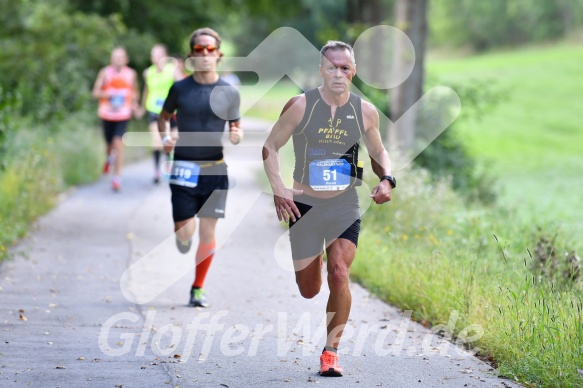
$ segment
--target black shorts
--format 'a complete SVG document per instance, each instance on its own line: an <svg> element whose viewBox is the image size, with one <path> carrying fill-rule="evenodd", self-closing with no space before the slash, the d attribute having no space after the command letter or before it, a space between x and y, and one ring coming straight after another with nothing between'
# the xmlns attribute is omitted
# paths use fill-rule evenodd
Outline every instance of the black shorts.
<svg viewBox="0 0 583 388"><path fill-rule="evenodd" d="M148 123L150 124L157 121L159 114L154 113L150 111L147 111ZM170 119L170 127L173 128L177 127L177 124L175 119L175 115L172 115Z"/></svg>
<svg viewBox="0 0 583 388"><path fill-rule="evenodd" d="M219 164L208 167L201 168L201 174L199 177L197 186L193 188L170 184L173 213L174 222L184 221L198 215L199 218L224 218L229 183L226 164L224 162Z"/></svg>
<svg viewBox="0 0 583 388"><path fill-rule="evenodd" d="M360 212L357 192L354 188L349 190L335 197L327 199L316 198L306 195L301 195L294 197L294 201L302 216L297 222L289 222L289 230L293 260L303 259L316 256L323 252L325 246L329 246L336 238L343 238L353 242L357 247L360 228Z"/></svg>
<svg viewBox="0 0 583 388"><path fill-rule="evenodd" d="M122 121L114 121L102 120L104 136L107 144L111 144L115 136L116 137L122 137L126 131L128 120Z"/></svg>

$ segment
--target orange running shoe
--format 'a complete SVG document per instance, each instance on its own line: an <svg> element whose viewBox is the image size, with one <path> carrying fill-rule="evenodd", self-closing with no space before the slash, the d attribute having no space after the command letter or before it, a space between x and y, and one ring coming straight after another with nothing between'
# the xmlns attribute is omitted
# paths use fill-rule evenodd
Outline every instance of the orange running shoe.
<svg viewBox="0 0 583 388"><path fill-rule="evenodd" d="M338 358L337 353L325 350L320 357L320 370L319 374L322 376L335 377L341 377L343 374L343 369L338 364Z"/></svg>

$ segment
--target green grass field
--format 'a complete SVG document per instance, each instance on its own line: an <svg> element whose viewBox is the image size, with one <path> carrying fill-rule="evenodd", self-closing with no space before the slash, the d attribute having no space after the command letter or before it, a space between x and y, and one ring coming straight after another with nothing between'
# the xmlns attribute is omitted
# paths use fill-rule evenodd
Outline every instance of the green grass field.
<svg viewBox="0 0 583 388"><path fill-rule="evenodd" d="M576 250L581 255L583 243L580 238L583 227L583 126L580 122L583 84L583 47L561 45L461 58L429 61L427 65L429 77L435 85L462 85L476 80L490 82L502 93L499 103L479 120L465 112L451 130L457 131L470 151L497 178L498 202L493 206L467 205L443 182L431 181L422 170L403 171L391 205L371 208L363 217L363 231L352 276L384 299L404 309L411 309L417 319L435 324L446 324L453 311L461 313L453 335L458 335L465 326L476 325L483 330L482 338L471 343L480 353L493 359L500 374L517 380L528 386L581 386L583 382L579 369L583 369L583 295L579 271L577 281L568 281L566 251ZM556 241L552 248L562 269L554 269L550 259L541 264L546 251L541 238Z"/></svg>
<svg viewBox="0 0 583 388"><path fill-rule="evenodd" d="M472 155L488 164L490 171L497 176L501 203L516 212L517 216L529 222L552 222L571 238L578 238L583 232L583 129L581 110L583 97L583 46L565 45L550 47L534 48L517 51L481 55L458 59L428 61L427 70L442 86L452 82L466 82L478 79L491 82L502 91L504 96L495 108L479 120L466 120L456 128L462 135Z"/></svg>

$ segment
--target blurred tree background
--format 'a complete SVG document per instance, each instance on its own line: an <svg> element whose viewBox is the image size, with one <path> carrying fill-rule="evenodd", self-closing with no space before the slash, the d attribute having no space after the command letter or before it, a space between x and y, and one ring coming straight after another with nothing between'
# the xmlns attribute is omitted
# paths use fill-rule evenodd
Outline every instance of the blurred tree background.
<svg viewBox="0 0 583 388"><path fill-rule="evenodd" d="M402 0L222 0L174 0L165 3L155 0L0 0L0 147L0 181L7 168L14 167L18 152L8 152L17 144L26 144L18 141L20 132L35 132L36 137L89 130L78 122L90 123L92 132L98 135L95 103L89 94L99 67L108 64L111 50L117 45L126 46L130 56L130 63L139 73L149 65L149 50L155 42L168 45L170 53L186 56L189 33L202 26L210 26L221 32L228 55L246 56L277 27L288 26L295 28L318 48L329 39L339 39L352 43L367 28L381 24L396 25L397 5L407 3ZM427 30L422 33L428 49L452 48L475 52L564 39L579 33L583 25L583 2L576 0L500 0L484 1L462 0L424 0ZM434 144L434 148L417 159L418 164L428 168L440 176L455 173L454 187L473 192L484 179L474 176L472 161L451 131L445 131ZM479 85L465 85L455 89L465 100L464 110L491 106L500 93L486 91ZM355 84L384 114L390 117L389 91L370 87L356 77ZM64 172L61 181L66 185L89 180L96 175L79 172L72 174ZM402 88L416 88L418 94L425 89L423 73L419 73L417 85L404 84ZM373 52L369 62L377 64L379 74L389 73L389 65L376 61ZM488 192L476 197L492 198ZM67 148L83 148L78 144ZM65 166L73 162L61 161Z"/></svg>
<svg viewBox="0 0 583 388"><path fill-rule="evenodd" d="M167 45L171 53L186 55L188 35L197 27L208 25L220 31L227 43L231 55L246 55L272 31L281 26L289 26L298 30L317 47L329 39L341 39L352 43L366 28L380 24L394 24L395 0L323 0L316 2L308 0L218 0L211 2L199 0L174 0L168 4L152 0L53 0L45 2L26 0L0 0L0 108L0 145L7 140L7 133L20 116L52 123L56 129L65 115L80 111L91 112L94 108L89 92L97 70L108 63L110 50L119 43L128 49L132 66L140 72L149 65L149 49L157 41ZM576 0L496 0L492 1L454 0L433 0L429 2L429 22L428 43L431 48L452 47L485 50L509 45L513 46L562 38L580 31L583 18L583 3ZM368 88L371 98L379 108L389 114L387 93ZM356 84L366 91L367 87L356 79Z"/></svg>
<svg viewBox="0 0 583 388"><path fill-rule="evenodd" d="M126 46L131 64L139 73L149 65L149 50L155 42L165 43L172 54L186 56L189 33L202 26L210 26L221 32L228 55L246 56L273 31L282 26L294 27L318 48L329 39L339 39L352 43L367 28L382 24L397 25L410 34L415 33L429 50L451 48L474 52L565 39L580 32L583 25L583 2L576 0L500 0L484 1L462 0L415 0L424 6L407 17L423 12L424 31L407 31L412 24L406 20L396 21L398 6L411 3L403 0L217 0L174 0L164 3L154 0L0 0L0 157L0 184L6 188L16 183L7 177L21 175L23 161L29 156L32 142L52 142L52 147L71 151L58 153L60 169L43 159L38 164L52 169L57 187L41 191L47 195L69 185L90 181L99 175L93 163L101 157L101 150L94 145L99 139L98 122L90 91L99 67L108 64L111 50L117 45ZM416 159L417 165L430 169L436 177L454 175L453 186L468 197L493 200L488 178L475 173L479 169L453 131L445 131L426 152ZM465 84L453 87L464 99L464 111L477 111L495 104L500 94L491 85L485 89L483 84L470 85ZM356 77L355 84L385 115L394 119L408 109L407 103L395 109L395 117L391 117L389 90L370 87ZM425 88L424 69L422 65L415 76L416 81L399 86L405 92L415 89L409 100L414 101ZM383 75L389 72L390 64L382 63L372 51L368 62L377 65L375 73ZM410 131L422 131L424 117L420 117ZM74 143L71 134L78 136ZM80 159L67 160L75 155ZM39 193L30 193L31 199Z"/></svg>

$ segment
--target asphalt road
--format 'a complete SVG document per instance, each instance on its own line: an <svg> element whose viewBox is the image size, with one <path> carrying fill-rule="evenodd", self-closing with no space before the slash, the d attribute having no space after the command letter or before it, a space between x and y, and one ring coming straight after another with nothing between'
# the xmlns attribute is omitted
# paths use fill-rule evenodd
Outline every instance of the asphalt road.
<svg viewBox="0 0 583 388"><path fill-rule="evenodd" d="M233 187L229 193L226 219L218 221L217 251L205 285L212 307L205 309L187 307L194 266L194 249L185 256L177 251L173 238L169 188L164 184L153 186L151 161L142 162L125 168L122 192L111 192L109 178L69 191L52 212L37 221L28 236L13 249L22 253L0 266L0 386L48 387L294 387L298 386L373 387L504 387L518 385L497 376L489 365L408 319L408 314L384 303L359 286L352 283L353 309L339 352L344 378L321 378L317 373L325 335L324 314L328 291L326 285L315 299L303 300L295 284L286 230L277 221L270 195L263 192L258 180L261 173L260 146L267 127L247 122L257 132L238 147L227 147L226 157Z"/></svg>

